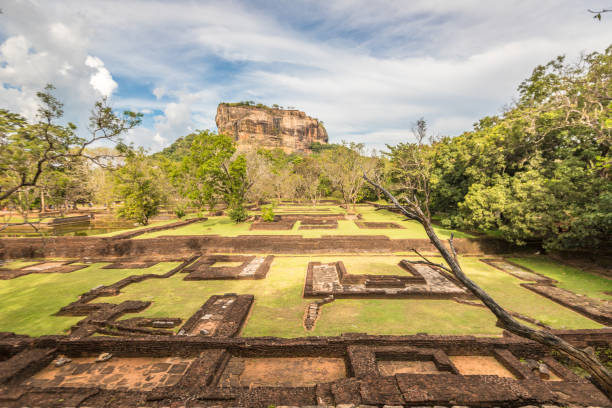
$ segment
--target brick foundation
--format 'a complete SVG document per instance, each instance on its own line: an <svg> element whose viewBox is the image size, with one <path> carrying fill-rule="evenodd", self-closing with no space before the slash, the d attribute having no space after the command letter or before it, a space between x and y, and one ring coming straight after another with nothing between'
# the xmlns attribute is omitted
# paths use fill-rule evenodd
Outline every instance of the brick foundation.
<svg viewBox="0 0 612 408"><path fill-rule="evenodd" d="M431 253L436 251L428 239L391 239L385 236L325 236L318 238L306 238L296 235L268 235L225 237L215 235L179 236L132 240L101 237L9 238L0 240L0 259L40 258L45 257L64 257L88 259L103 258L120 258L146 257L150 260L156 260L197 255L204 253L249 253L294 254L363 253L383 253L404 252L413 248L426 253ZM453 241L459 254L506 253L521 250L501 240L460 238Z"/></svg>
<svg viewBox="0 0 612 408"><path fill-rule="evenodd" d="M49 336L36 339L21 339L29 345L8 359L0 362L0 405L10 407L30 406L36 404L47 406L58 398L75 406L107 406L110 400L116 406L181 406L188 401L197 402L195 406L250 407L291 404L295 406L352 404L413 406L420 405L461 405L475 407L514 407L532 404L552 404L564 406L610 406L611 402L592 384L563 368L538 344L512 336L500 338L486 338L466 336L372 336L356 334L347 334L342 336L294 339L163 336L143 338L116 338L100 337L73 339L63 336ZM177 364L188 364L188 369L175 370L177 378L153 389L109 389L95 386L76 388L48 385L28 380L60 354L76 360L96 355L102 352L112 353L120 366L122 359L136 357L169 358ZM285 387L261 386L250 387L239 382L220 383L220 379L229 372L241 376L240 366L234 369L227 365L243 359L280 358L332 358L344 360L347 377L313 385ZM494 375L460 375L451 359L456 355L493 356L517 377L507 378ZM381 376L378 364L386 360L431 361L439 372L432 374L399 373L391 376ZM522 361L535 359L544 363L559 376L559 381L545 381L533 375ZM584 343L602 338L612 339L612 330L602 330L558 333L569 341L578 335ZM10 347L4 343L15 341L12 336L0 336L0 349Z"/></svg>

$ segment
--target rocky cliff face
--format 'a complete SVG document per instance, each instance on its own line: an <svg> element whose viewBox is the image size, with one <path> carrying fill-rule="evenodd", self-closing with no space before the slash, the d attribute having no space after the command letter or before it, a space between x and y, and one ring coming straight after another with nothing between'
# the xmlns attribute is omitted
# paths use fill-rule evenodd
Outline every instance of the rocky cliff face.
<svg viewBox="0 0 612 408"><path fill-rule="evenodd" d="M318 142L324 144L328 142L328 136L323 124L316 119L308 116L303 112L296 110L287 110L275 108L223 103L218 106L217 113L215 118L219 133L225 134L232 137L237 142L239 149L245 149L250 147L275 148L282 148L285 152L308 151L311 143Z"/></svg>

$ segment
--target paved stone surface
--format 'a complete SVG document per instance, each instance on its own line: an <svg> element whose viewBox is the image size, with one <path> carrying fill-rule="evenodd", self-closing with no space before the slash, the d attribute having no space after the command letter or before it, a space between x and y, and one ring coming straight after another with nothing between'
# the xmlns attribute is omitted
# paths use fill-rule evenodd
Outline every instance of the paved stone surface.
<svg viewBox="0 0 612 408"><path fill-rule="evenodd" d="M115 357L105 362L95 362L95 356L85 358L74 358L71 363L57 367L52 363L29 379L24 384L43 388L54 387L96 387L120 390L137 389L143 391L147 391L159 386L170 386L176 384L191 364L192 359L173 357L156 358L152 357L119 358Z"/></svg>
<svg viewBox="0 0 612 408"><path fill-rule="evenodd" d="M241 277L249 277L254 276L258 269L263 263L266 259L263 257L257 257L254 259L244 267L242 271L240 272L238 276Z"/></svg>
<svg viewBox="0 0 612 408"><path fill-rule="evenodd" d="M328 293L333 293L335 287L340 286L340 282L337 270L335 264L324 264L313 266L313 288L315 292Z"/></svg>
<svg viewBox="0 0 612 408"><path fill-rule="evenodd" d="M436 270L426 265L413 265L426 283L406 282L397 281L388 276L383 279L376 279L378 275L369 275L370 280L359 283L349 283L344 280L340 280L336 264L312 265L312 295L316 296L335 295L352 295L356 296L363 295L386 296L424 296L444 296L449 297L465 295L467 292ZM375 280L376 286L370 283Z"/></svg>

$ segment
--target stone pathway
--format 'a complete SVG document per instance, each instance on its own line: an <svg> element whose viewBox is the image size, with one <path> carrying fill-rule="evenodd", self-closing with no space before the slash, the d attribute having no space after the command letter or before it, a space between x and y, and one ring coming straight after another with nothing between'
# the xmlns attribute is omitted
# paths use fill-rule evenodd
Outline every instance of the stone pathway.
<svg viewBox="0 0 612 408"><path fill-rule="evenodd" d="M335 287L340 286L340 282L337 270L335 264L324 264L313 266L313 288L315 292L321 292L332 293Z"/></svg>
<svg viewBox="0 0 612 408"><path fill-rule="evenodd" d="M238 276L241 277L250 277L254 276L257 271L262 264L264 263L265 259L264 257L256 257L256 258L251 261L251 262L247 264L239 274Z"/></svg>

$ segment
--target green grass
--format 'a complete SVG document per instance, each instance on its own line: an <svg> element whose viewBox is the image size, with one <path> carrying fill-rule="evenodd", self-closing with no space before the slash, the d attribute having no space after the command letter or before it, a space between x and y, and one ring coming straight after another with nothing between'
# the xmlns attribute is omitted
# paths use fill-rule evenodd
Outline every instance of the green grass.
<svg viewBox="0 0 612 408"><path fill-rule="evenodd" d="M393 255L373 255L367 256L330 255L326 256L276 256L267 277L261 280L184 281L185 274L180 273L168 279L152 279L126 286L118 296L98 298L99 302L119 303L128 300L153 301L152 305L141 313L126 315L121 319L137 316L146 317L177 317L187 320L211 295L228 293L255 294L255 302L242 336L260 336L298 337L313 335L337 335L348 332L363 332L373 334L414 334L424 332L432 334L457 335L499 335L502 331L495 326L495 318L488 310L447 300L409 299L340 299L325 305L313 331L305 331L302 324L305 307L314 299L303 299L302 294L307 264L312 261L325 262L344 261L349 273L405 274L396 264L404 257ZM9 331L36 336L47 334L61 334L84 317L69 317L51 316L62 307L77 299L79 295L98 285L107 285L134 274L165 273L178 263L161 263L151 268L128 270L100 269L105 264L94 264L82 270L67 274L32 274L10 280L0 281L0 331ZM473 279L504 307L539 320L557 329L578 329L601 328L601 325L520 286L521 280L488 265L473 257L461 257L460 261L467 275ZM610 282L555 263L544 257L512 259L523 262L537 272L549 275L562 282L561 286L589 295L612 289Z"/></svg>
<svg viewBox="0 0 612 408"><path fill-rule="evenodd" d="M146 269L100 269L105 263L97 263L81 270L66 274L57 273L47 274L31 274L8 280L0 280L0 331L12 332L34 336L38 336L50 334L63 334L73 325L85 316L52 316L62 307L78 299L78 296L99 285L109 285L131 275L154 273L159 274L164 273L177 266L179 263L162 263ZM163 288L163 284L156 289Z"/></svg>
<svg viewBox="0 0 612 408"><path fill-rule="evenodd" d="M415 221L403 221L403 216L384 210L377 211L372 207L357 207L357 211L363 215L362 221L383 222L396 222L405 228L401 229L360 229L352 220L338 220L338 229L317 229L299 230L300 222L296 222L292 230L249 230L251 223L247 222L238 224L230 220L227 216L211 217L206 221L195 223L175 229L159 231L141 235L136 239L144 239L162 236L191 235L219 235L224 236L253 235L300 235L306 238L317 238L330 235L349 235L360 236L383 235L393 239L428 239L427 235L420 224ZM471 237L471 235L456 231L436 227L434 228L441 238L445 239L450 237L452 231L457 238ZM327 206L335 212L340 212L341 208L337 206Z"/></svg>
<svg viewBox="0 0 612 408"><path fill-rule="evenodd" d="M1 268L12 269L18 269L39 263L39 261L14 260L16 261L10 261L6 263L0 265Z"/></svg>
<svg viewBox="0 0 612 408"><path fill-rule="evenodd" d="M556 329L579 329L599 328L603 326L546 298L520 286L523 281L480 261L476 258L462 257L461 264L466 274L478 284L504 307L516 312L535 318ZM533 267L534 271L541 272L540 267Z"/></svg>
<svg viewBox="0 0 612 408"><path fill-rule="evenodd" d="M0 224L5 223L20 223L24 222L24 218L22 216L18 215L13 215L9 217L4 216L4 217L0 216ZM41 221L40 217L36 217L32 216L34 217L28 217L27 220L29 222L35 223L37 222L46 221L50 219L51 218L43 218Z"/></svg>
<svg viewBox="0 0 612 408"><path fill-rule="evenodd" d="M152 306L138 314L126 316L189 318L211 295L228 293L253 294L257 297L242 336L263 336L296 337L311 335L337 335L347 332L366 332L372 334L413 334L424 332L432 334L499 335L502 331L495 326L495 318L488 310L457 303L451 300L405 299L339 299L323 307L321 315L313 331L307 332L301 327L305 306L313 300L301 298L307 265L309 261L329 262L343 260L349 273L398 272L395 265L403 257L393 256L348 256L304 257L277 256L265 280L184 281L182 273L164 281L146 281L126 287L121 295L98 299L104 302L118 303L127 300L149 300L153 302ZM555 328L601 328L599 324L530 291L519 286L521 281L473 258L461 258L466 272L482 286L505 307L537 319Z"/></svg>
<svg viewBox="0 0 612 408"><path fill-rule="evenodd" d="M362 207L357 207L357 210L363 217L362 221L373 222L394 222L406 228L405 230L400 229L382 230L364 230L367 231L385 231L385 235L394 238L428 238L423 228L418 222L410 220L404 221L405 217L399 214L385 210L377 210L371 206L366 206ZM460 231L434 226L434 229L441 238L449 238L452 232L456 238L475 238L475 236ZM411 236L402 236L406 234Z"/></svg>
<svg viewBox="0 0 612 408"><path fill-rule="evenodd" d="M590 273L586 271L559 263L542 256L536 257L509 258L509 260L560 282L556 286L566 289L575 293L582 294L597 299L612 300L612 296L602 293L605 291L612 292L612 279Z"/></svg>

